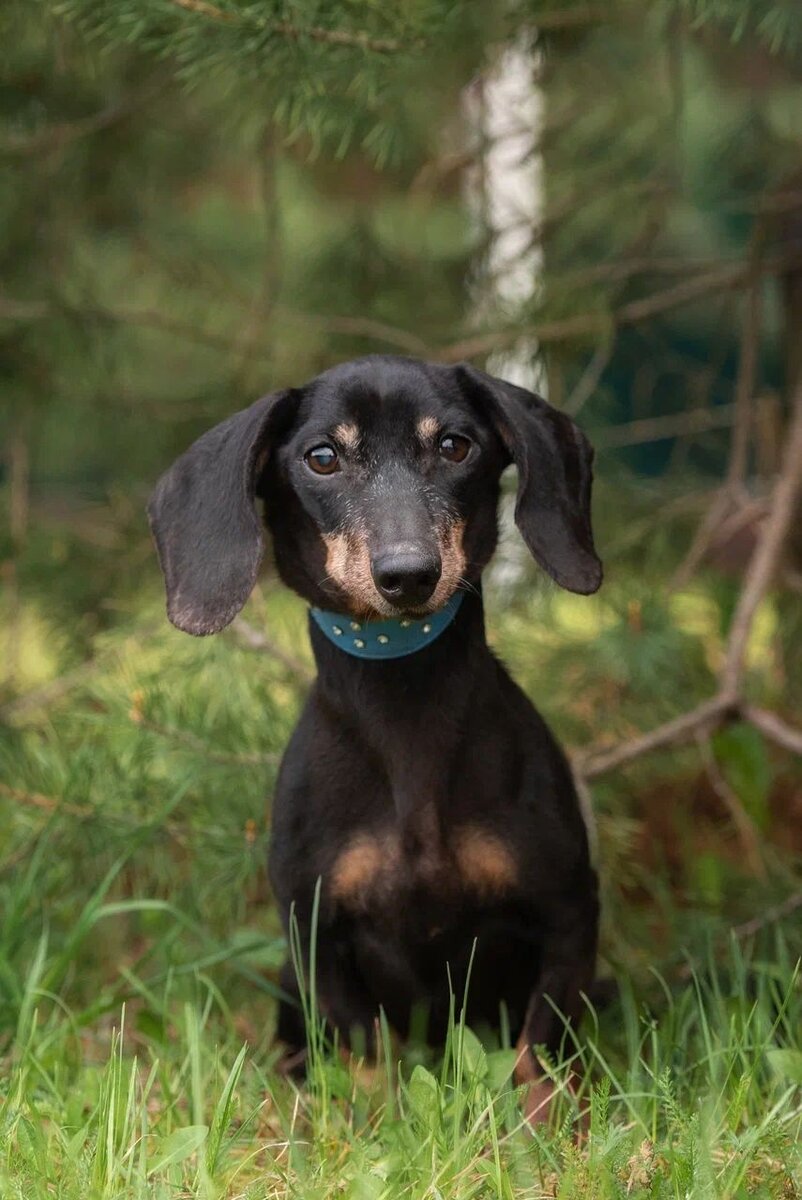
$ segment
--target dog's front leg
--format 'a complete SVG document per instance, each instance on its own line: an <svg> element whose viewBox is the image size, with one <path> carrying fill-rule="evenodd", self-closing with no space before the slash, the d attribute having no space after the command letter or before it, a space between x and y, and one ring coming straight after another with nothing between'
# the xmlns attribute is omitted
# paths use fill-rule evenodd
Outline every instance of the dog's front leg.
<svg viewBox="0 0 802 1200"><path fill-rule="evenodd" d="M370 1056L374 1054L376 1041L375 1033L378 1008L369 994L354 962L352 947L345 931L336 926L318 928L316 944L314 992L310 986L310 960L308 939L304 943L303 985L299 985L294 965L288 961L281 971L281 987L289 996L280 1002L277 1036L287 1047L284 1061L294 1070L305 1064L308 1044L305 1008L313 1020L325 1019L328 1037L336 1039L340 1047ZM317 1011L309 1012L309 1003L314 993ZM301 986L306 994L306 1006L301 997Z"/></svg>
<svg viewBox="0 0 802 1200"><path fill-rule="evenodd" d="M516 1045L518 1056L515 1071L515 1082L525 1086L523 1102L525 1116L531 1124L547 1123L550 1118L556 1087L538 1065L534 1049L540 1045L556 1058L560 1052L568 1027L578 1025L584 1006L584 998L590 990L594 978L597 941L597 914L595 903L592 912L585 907L568 913L562 912L558 923L550 930L544 945L539 976L531 993L523 1026Z"/></svg>

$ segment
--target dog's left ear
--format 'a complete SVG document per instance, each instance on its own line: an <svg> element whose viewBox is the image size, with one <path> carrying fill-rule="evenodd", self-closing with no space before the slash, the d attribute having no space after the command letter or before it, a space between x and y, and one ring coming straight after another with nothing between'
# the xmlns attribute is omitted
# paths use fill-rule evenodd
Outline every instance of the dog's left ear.
<svg viewBox="0 0 802 1200"><path fill-rule="evenodd" d="M230 623L244 605L255 584L263 549L261 522L255 508L255 490L258 476L278 432L290 421L297 396L292 390L266 396L202 435L161 477L148 504L148 514L165 580L168 618L180 629L197 636L218 632Z"/></svg>
<svg viewBox="0 0 802 1200"><path fill-rule="evenodd" d="M535 394L496 378L466 363L456 367L462 386L479 409L489 418L518 469L518 487L515 510L515 521L531 553L556 582L568 590L582 594L595 593L602 581L602 566L594 547L591 524L592 447L576 423Z"/></svg>

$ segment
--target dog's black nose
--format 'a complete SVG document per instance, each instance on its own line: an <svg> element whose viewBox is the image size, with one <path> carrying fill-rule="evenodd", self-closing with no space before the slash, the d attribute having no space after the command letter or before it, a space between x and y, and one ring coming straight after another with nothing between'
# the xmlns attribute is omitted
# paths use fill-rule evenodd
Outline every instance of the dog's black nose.
<svg viewBox="0 0 802 1200"><path fill-rule="evenodd" d="M377 588L383 597L400 608L418 606L426 602L434 591L441 574L441 562L436 555L409 548L398 548L383 552L372 559L371 566L373 579Z"/></svg>

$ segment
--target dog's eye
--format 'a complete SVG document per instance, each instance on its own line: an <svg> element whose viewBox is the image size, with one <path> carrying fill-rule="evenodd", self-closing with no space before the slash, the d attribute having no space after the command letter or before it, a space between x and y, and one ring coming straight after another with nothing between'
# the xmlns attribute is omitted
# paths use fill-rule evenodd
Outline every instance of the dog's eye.
<svg viewBox="0 0 802 1200"><path fill-rule="evenodd" d="M339 470L339 458L337 452L331 445L321 444L309 450L304 456L304 460L309 468L317 474L327 475Z"/></svg>
<svg viewBox="0 0 802 1200"><path fill-rule="evenodd" d="M471 442L467 437L456 434L446 434L441 439L439 445L440 456L451 462L458 463L464 461L471 447Z"/></svg>

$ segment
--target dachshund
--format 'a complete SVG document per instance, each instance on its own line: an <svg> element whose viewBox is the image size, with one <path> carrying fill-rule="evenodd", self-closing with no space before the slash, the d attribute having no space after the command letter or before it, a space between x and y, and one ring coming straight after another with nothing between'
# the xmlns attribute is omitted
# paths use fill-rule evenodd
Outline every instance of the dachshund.
<svg viewBox="0 0 802 1200"><path fill-rule="evenodd" d="M402 356L372 355L328 369L306 385L271 393L204 434L162 476L149 503L149 516L165 581L169 620L193 636L222 631L243 607L256 581L268 528L280 579L310 605L309 632L318 672L281 764L273 805L269 873L286 932L295 919L307 972L311 937L316 936L316 992L320 1013L340 1047L374 1049L379 1012L402 1038L418 1033L435 1046L444 1039L454 999L467 990L466 1020L475 1027L508 1028L519 1052L515 1073L531 1122L547 1120L553 1089L537 1063L534 1047L558 1054L569 1023L577 1023L594 977L599 912L598 889L583 809L567 760L539 714L486 644L481 579L496 546L500 475L511 462L517 468L516 525L532 556L557 584L575 593L593 594L603 578L591 531L592 448L574 422L538 396L468 365L430 364ZM302 1061L307 1041L294 968L285 964L277 1029L290 1061Z"/></svg>

